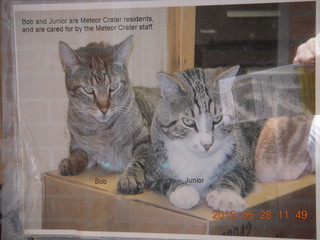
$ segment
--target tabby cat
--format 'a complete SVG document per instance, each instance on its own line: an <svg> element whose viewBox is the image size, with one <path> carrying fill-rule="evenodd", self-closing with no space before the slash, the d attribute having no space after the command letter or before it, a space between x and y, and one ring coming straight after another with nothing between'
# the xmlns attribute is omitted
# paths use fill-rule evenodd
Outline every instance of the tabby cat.
<svg viewBox="0 0 320 240"><path fill-rule="evenodd" d="M152 189L168 195L171 203L178 208L189 209L197 205L200 199L200 195L205 195L208 205L214 209L240 211L246 208L245 196L253 190L255 181L254 156L255 144L262 125L257 122L250 122L238 124L225 124L220 100L218 80L236 76L239 67L227 68L203 69L196 68L173 74L159 73L157 78L160 89L160 98L151 129L152 152L153 156L146 164L146 176L147 186Z"/></svg>
<svg viewBox="0 0 320 240"><path fill-rule="evenodd" d="M311 126L316 129L315 120L319 118L312 115L301 115L299 116L290 116L274 117L267 120L260 134L256 150L256 171L257 179L261 182L274 182L297 179L315 171L315 139L315 134L312 135Z"/></svg>
<svg viewBox="0 0 320 240"><path fill-rule="evenodd" d="M126 193L136 193L142 191L144 184L143 164L148 154L150 143L149 129L158 95L155 91L144 88L138 88L134 89L128 77L127 63L132 43L132 35L122 42L114 46L107 46L101 43L93 43L74 51L64 42L59 43L60 58L65 72L65 81L69 99L68 118L68 125L71 137L70 148L70 155L60 163L59 170L62 175L72 175L79 174L87 168L98 165L111 171L126 171L118 183L118 191Z"/></svg>

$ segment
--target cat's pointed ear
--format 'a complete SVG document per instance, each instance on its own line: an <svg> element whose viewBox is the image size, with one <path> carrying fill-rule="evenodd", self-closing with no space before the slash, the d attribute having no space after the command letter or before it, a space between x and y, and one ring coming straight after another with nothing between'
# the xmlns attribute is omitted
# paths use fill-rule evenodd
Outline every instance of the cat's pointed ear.
<svg viewBox="0 0 320 240"><path fill-rule="evenodd" d="M240 66L238 65L236 66L234 66L226 70L219 75L218 75L217 79L219 80L221 79L232 78L236 76L239 70Z"/></svg>
<svg viewBox="0 0 320 240"><path fill-rule="evenodd" d="M210 80L210 82L213 87L217 81L221 79L232 78L236 76L239 70L239 65L229 68L221 68L205 69L205 72L208 77Z"/></svg>
<svg viewBox="0 0 320 240"><path fill-rule="evenodd" d="M80 64L80 58L78 54L67 44L64 42L60 41L59 44L59 49L60 57L63 67L66 72L71 72L71 73L75 72L78 68Z"/></svg>
<svg viewBox="0 0 320 240"><path fill-rule="evenodd" d="M176 96L178 93L185 92L185 88L183 86L175 76L171 74L163 73L165 72L161 72L157 74L157 79L159 86L160 90L160 94L162 98L166 99L171 97L172 96Z"/></svg>
<svg viewBox="0 0 320 240"><path fill-rule="evenodd" d="M114 62L123 65L127 65L128 60L128 56L129 56L132 44L133 36L133 34L126 39L124 41L117 45L117 48L114 54Z"/></svg>

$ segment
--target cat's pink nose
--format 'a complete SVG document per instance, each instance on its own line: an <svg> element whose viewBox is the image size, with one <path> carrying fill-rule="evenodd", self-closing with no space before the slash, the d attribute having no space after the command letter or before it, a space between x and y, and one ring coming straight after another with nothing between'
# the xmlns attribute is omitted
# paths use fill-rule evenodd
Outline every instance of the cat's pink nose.
<svg viewBox="0 0 320 240"><path fill-rule="evenodd" d="M106 99L99 99L101 100L97 102L97 106L103 115L107 115L105 114L107 113L110 106L110 102Z"/></svg>
<svg viewBox="0 0 320 240"><path fill-rule="evenodd" d="M207 145L203 145L204 149L207 151L209 151L212 146L212 144L205 144Z"/></svg>
<svg viewBox="0 0 320 240"><path fill-rule="evenodd" d="M108 113L108 108L99 108L99 109L103 115L106 115L107 111Z"/></svg>

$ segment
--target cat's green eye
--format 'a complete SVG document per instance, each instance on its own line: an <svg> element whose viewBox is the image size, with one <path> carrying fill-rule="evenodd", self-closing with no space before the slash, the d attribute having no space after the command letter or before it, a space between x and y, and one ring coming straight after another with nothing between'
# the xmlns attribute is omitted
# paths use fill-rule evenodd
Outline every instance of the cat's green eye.
<svg viewBox="0 0 320 240"><path fill-rule="evenodd" d="M88 94L94 94L94 92L93 88L89 87L83 87L83 90Z"/></svg>
<svg viewBox="0 0 320 240"><path fill-rule="evenodd" d="M190 127L194 127L196 124L194 120L186 118L182 118L182 122L187 126Z"/></svg>
<svg viewBox="0 0 320 240"><path fill-rule="evenodd" d="M217 117L216 116L213 120L213 124L217 124L221 122L223 117L221 116Z"/></svg>
<svg viewBox="0 0 320 240"><path fill-rule="evenodd" d="M110 91L114 91L119 87L119 83L112 83L109 88Z"/></svg>

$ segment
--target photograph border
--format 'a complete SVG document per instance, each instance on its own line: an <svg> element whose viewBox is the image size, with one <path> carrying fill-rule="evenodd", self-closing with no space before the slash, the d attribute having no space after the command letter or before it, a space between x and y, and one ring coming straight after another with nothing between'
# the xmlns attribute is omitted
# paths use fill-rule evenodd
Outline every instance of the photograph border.
<svg viewBox="0 0 320 240"><path fill-rule="evenodd" d="M43 11L61 9L61 5L66 10L94 9L109 8L113 9L122 8L144 8L167 7L216 5L220 5L268 3L295 2L311 2L307 0L299 0L290 1L280 0L256 0L252 1L248 0L228 0L224 1L218 0L198 0L200 1L189 0L179 1L181 0L149 1L116 1L95 2L91 1L85 2L76 0L67 2L55 0L51 1L43 1L39 0L33 1L17 1L3 0L1 3L1 41L2 87L2 138L5 140L1 144L1 151L2 159L9 159L17 164L21 156L21 141L19 133L19 125L20 121L18 112L19 106L18 96L16 91L18 82L16 42L15 23L15 11L32 11L36 10ZM49 236L62 237L72 236L82 238L105 238L130 239L134 238L139 239L143 238L150 239L213 239L223 239L230 238L230 236L208 235L193 235L141 233L137 233L99 232L93 232L69 230L53 230L31 229L24 229L23 234L28 237L45 237ZM320 59L316 59L316 114L320 114ZM320 185L316 184L316 191L317 233L317 238L320 238ZM315 0L316 6L316 34L320 34L320 1ZM21 180L14 176L5 176L4 181L4 186L6 181L12 181L19 185ZM319 162L316 162L316 182L320 182L320 171ZM232 236L232 238L239 239L252 239L252 237L240 237ZM316 149L316 159L319 159L320 153L320 149ZM274 238L262 238L260 239L272 239Z"/></svg>

